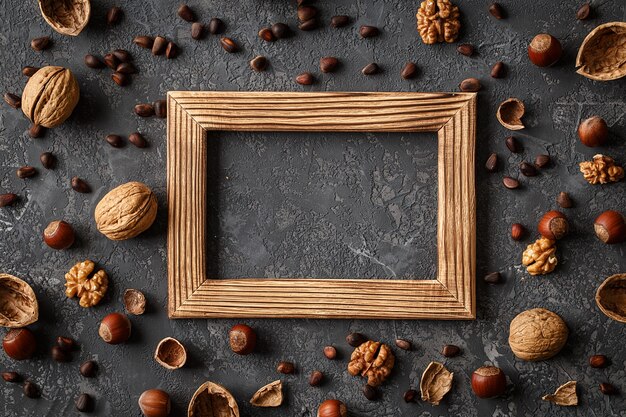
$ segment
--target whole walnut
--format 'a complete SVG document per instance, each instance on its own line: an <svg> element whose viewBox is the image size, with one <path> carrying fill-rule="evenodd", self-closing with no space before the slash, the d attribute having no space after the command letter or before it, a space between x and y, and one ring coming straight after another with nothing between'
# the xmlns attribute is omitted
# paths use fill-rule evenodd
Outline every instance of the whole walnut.
<svg viewBox="0 0 626 417"><path fill-rule="evenodd" d="M515 356L521 359L529 361L539 361L548 359L554 356L562 349L566 342L568 337L568 330L567 326L561 317L554 313L546 309L540 308L535 308L521 313L514 318L510 324L509 344Z"/></svg>
<svg viewBox="0 0 626 417"><path fill-rule="evenodd" d="M49 128L55 127L63 123L71 114L79 101L79 86L74 76L70 70L59 66L47 66L40 69L30 77L22 94L21 108L23 112L34 124Z"/></svg>
<svg viewBox="0 0 626 417"><path fill-rule="evenodd" d="M352 376L360 375L368 378L367 384L375 387L380 385L390 374L395 362L395 358L389 346L376 341L369 340L357 347L351 355L351 359L348 365L348 371Z"/></svg>
<svg viewBox="0 0 626 417"><path fill-rule="evenodd" d="M111 240L123 240L133 238L149 228L155 220L157 212L157 199L149 187L139 182L129 182L115 188L103 197L96 207L95 212L95 220L99 231Z"/></svg>

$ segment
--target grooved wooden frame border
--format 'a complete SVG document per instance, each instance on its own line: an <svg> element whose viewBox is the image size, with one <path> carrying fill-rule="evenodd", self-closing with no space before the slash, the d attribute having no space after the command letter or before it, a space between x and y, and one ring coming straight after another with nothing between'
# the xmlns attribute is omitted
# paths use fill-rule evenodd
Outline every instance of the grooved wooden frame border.
<svg viewBox="0 0 626 417"><path fill-rule="evenodd" d="M168 232L168 310L170 318L209 318L262 317L398 319L475 319L475 188L474 157L476 121L476 93L375 93L215 92L168 92L167 148ZM239 131L329 131L352 132L438 132L438 220L437 225L438 263L436 279L423 280L301 279L210 279L206 275L205 243L207 132L214 130Z"/></svg>

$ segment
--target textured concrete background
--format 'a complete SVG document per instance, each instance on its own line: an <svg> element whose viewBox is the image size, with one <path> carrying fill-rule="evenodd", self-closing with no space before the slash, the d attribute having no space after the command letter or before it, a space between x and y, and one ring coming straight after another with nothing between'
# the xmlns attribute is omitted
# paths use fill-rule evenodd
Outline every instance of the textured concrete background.
<svg viewBox="0 0 626 417"><path fill-rule="evenodd" d="M32 328L38 335L40 348L36 359L17 364L0 353L0 369L14 369L33 379L44 390L41 400L26 399L17 385L0 383L2 415L31 416L76 415L74 400L81 391L95 395L98 416L140 416L136 401L143 390L159 386L172 394L175 415L184 415L190 395L207 379L224 384L237 397L243 416L313 416L320 401L334 396L346 402L354 416L626 416L626 327L601 315L592 298L598 285L608 275L626 270L625 245L604 246L593 236L592 221L604 209L625 207L625 183L591 187L581 178L577 164L595 153L579 144L574 133L581 118L598 113L607 119L613 137L603 151L626 163L626 81L596 83L574 74L574 56L584 36L599 23L626 19L624 1L592 1L596 14L583 23L574 18L579 1L503 1L510 18L498 22L486 13L488 1L460 1L463 28L461 41L476 44L479 53L471 59L458 55L453 45L424 46L414 29L418 1L319 1L324 28L267 45L255 36L260 27L281 20L295 27L295 1L261 0L243 2L189 1L203 21L219 15L243 50L238 54L225 54L214 36L198 42L190 38L190 25L176 16L176 1L124 2L125 20L115 28L105 28L104 14L113 1L94 1L92 21L77 39L58 35L45 24L34 1L4 0L0 9L0 90L20 93L26 80L19 74L23 65L59 64L71 68L79 80L82 98L72 118L40 139L30 140L22 113L2 104L0 116L0 192L17 192L22 200L15 207L0 209L0 270L28 279L38 295L42 317ZM396 321L248 320L261 337L257 354L237 358L227 347L226 333L234 320L168 320L166 312L165 128L162 119L140 119L132 113L133 104L163 97L168 90L455 91L460 80L470 76L481 78L477 155L478 237L477 321L467 322ZM434 137L408 135L222 134L212 143L210 229L215 235L208 267L224 275L427 277L434 273L435 182ZM132 241L113 243L97 233L93 220L94 206L111 187L130 180L144 181L156 191L160 202L158 220L150 230ZM566 211L574 231L559 244L559 268L546 278L531 278L520 265L521 252L534 236L518 244L508 238L510 223L521 222L533 229L541 213L554 207L557 192L570 191L576 206ZM565 318L572 333L562 353L547 362L529 363L516 360L507 345L508 323L519 311L542 305ZM415 344L413 352L397 351L396 367L378 402L368 402L360 392L363 382L344 371L350 351L343 338L352 330L386 342L402 336ZM463 347L461 357L443 361L456 374L453 390L438 408L425 403L405 404L400 396L415 385L428 362L443 359L439 352L445 342ZM76 262L87 258L97 261L109 273L112 283L106 298L97 308L85 309L63 295L64 273ZM126 287L143 289L149 299L149 312L133 319L133 336L126 346L107 346L97 336L98 321L109 312L123 310L121 294ZM112 83L109 70L91 71L82 64L85 53L101 54L120 47L130 50L140 71L127 89ZM511 155L504 146L505 131L494 118L496 104L513 95L527 103L526 129L516 135L524 145L524 154ZM293 360L299 373L285 378L286 404L275 410L252 409L247 400L258 387L279 377L274 370L278 360ZM471 393L468 381L472 370L486 363L502 366L511 384L506 398L479 401ZM548 30L562 41L566 54L556 67L541 70L529 64L525 50L532 35ZM170 373L151 360L154 347L165 336L178 337L187 347L191 356L186 368ZM80 239L70 251L56 252L44 246L39 235L50 220L61 218L73 223ZM548 151L556 165L512 192L501 187L501 175L518 176L517 164ZM172 61L154 57L130 43L139 34L165 35L181 45L183 55ZM564 410L538 399L570 379L579 380L580 407ZM338 56L344 65L336 74L322 75L313 87L301 88L292 78L304 70L316 71L320 56ZM82 346L70 364L53 363L48 354L53 339L61 333L76 338ZM25 164L37 165L40 152L48 150L58 155L58 167L27 180L16 179L15 169ZM103 141L109 133L129 134L138 129L151 141L149 149L113 149ZM102 370L96 379L83 379L77 367L86 358L96 358ZM30 38L51 34L55 45L44 53L35 53L28 46ZM346 13L355 19L353 26L335 31L326 26L331 15ZM272 63L268 72L256 74L246 64L256 54L266 54ZM86 196L71 191L68 180L76 174L86 179L95 190ZM601 371L588 368L587 356L602 352L610 357L613 365ZM398 74L407 59L418 63L421 75L413 81L402 81ZM481 165L492 150L503 160L499 174L487 175ZM355 32L361 23L380 26L382 36L362 41ZM509 76L501 80L489 79L489 68L497 59L506 62ZM307 386L308 373L315 368L324 371L328 379L320 389ZM481 276L492 270L502 270L506 282L497 286L485 286ZM616 384L623 394L605 398L596 387L605 380ZM323 345L336 344L342 359L330 362L321 355ZM375 60L385 72L366 78L358 70Z"/></svg>

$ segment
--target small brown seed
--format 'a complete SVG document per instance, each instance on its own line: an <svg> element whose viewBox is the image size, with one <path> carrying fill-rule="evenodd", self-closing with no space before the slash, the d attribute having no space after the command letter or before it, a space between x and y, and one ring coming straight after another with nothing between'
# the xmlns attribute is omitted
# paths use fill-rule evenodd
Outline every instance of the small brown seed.
<svg viewBox="0 0 626 417"><path fill-rule="evenodd" d="M205 27L202 23L198 22L194 22L191 27L191 37L196 40L204 39L205 35Z"/></svg>
<svg viewBox="0 0 626 417"><path fill-rule="evenodd" d="M328 359L331 360L335 359L337 355L337 351L335 347L333 346L325 346L323 352L324 352L324 356Z"/></svg>
<svg viewBox="0 0 626 417"><path fill-rule="evenodd" d="M501 274L498 272L492 272L484 276L484 281L490 284L497 284L501 282Z"/></svg>
<svg viewBox="0 0 626 417"><path fill-rule="evenodd" d="M349 345L353 347L357 347L364 343L367 339L366 338L363 334L354 332L350 334L346 337L346 341Z"/></svg>
<svg viewBox="0 0 626 417"><path fill-rule="evenodd" d="M42 51L49 48L51 45L51 41L50 37L46 36L42 36L44 37L39 37L31 40L31 48L36 51Z"/></svg>
<svg viewBox="0 0 626 417"><path fill-rule="evenodd" d="M133 74L137 72L136 68L132 63L128 62L123 62L118 65L116 69L116 72L126 74Z"/></svg>
<svg viewBox="0 0 626 417"><path fill-rule="evenodd" d="M589 363L592 368L603 368L607 367L609 363L608 358L604 355L594 355L589 358Z"/></svg>
<svg viewBox="0 0 626 417"><path fill-rule="evenodd" d="M416 399L418 394L416 390L410 389L403 394L403 397L404 401L408 403L415 402Z"/></svg>
<svg viewBox="0 0 626 417"><path fill-rule="evenodd" d="M362 38L367 38L374 37L379 35L379 30L377 27L373 26L366 25L362 25L359 29L359 33Z"/></svg>
<svg viewBox="0 0 626 417"><path fill-rule="evenodd" d="M78 411L83 412L89 412L93 411L94 406L94 402L93 398L89 395L85 393L83 393L76 399L75 406Z"/></svg>
<svg viewBox="0 0 626 417"><path fill-rule="evenodd" d="M220 43L224 50L229 53L235 53L239 51L239 46L230 38L226 37L222 37L221 39L220 37Z"/></svg>
<svg viewBox="0 0 626 417"><path fill-rule="evenodd" d="M97 363L91 360L89 360L84 362L80 365L79 371L82 376L90 378L95 376L97 372Z"/></svg>
<svg viewBox="0 0 626 417"><path fill-rule="evenodd" d="M401 71L401 77L406 80L407 79L412 79L416 77L418 70L417 66L415 63L411 62L407 62Z"/></svg>
<svg viewBox="0 0 626 417"><path fill-rule="evenodd" d="M310 19L303 22L298 25L298 28L303 31L309 31L314 30L318 27L318 23L317 19L313 18L314 19Z"/></svg>
<svg viewBox="0 0 626 417"><path fill-rule="evenodd" d="M535 166L525 161L519 164L520 171L523 175L528 177L532 177L537 176L538 172Z"/></svg>
<svg viewBox="0 0 626 417"><path fill-rule="evenodd" d="M333 72L337 67L339 63L338 59L335 57L324 57L320 59L320 70L325 73Z"/></svg>
<svg viewBox="0 0 626 417"><path fill-rule="evenodd" d="M125 63L132 61L132 57L129 52L123 49L117 49L112 52L112 53L120 62Z"/></svg>
<svg viewBox="0 0 626 417"><path fill-rule="evenodd" d="M102 62L98 57L90 54L86 54L88 55L85 55L84 62L87 67L94 69L99 69L104 68L105 64L106 63Z"/></svg>
<svg viewBox="0 0 626 417"><path fill-rule="evenodd" d="M112 26L117 24L120 22L123 15L123 12L121 8L117 6L114 6L109 9L106 15L106 21L107 25Z"/></svg>
<svg viewBox="0 0 626 417"><path fill-rule="evenodd" d="M370 63L363 68L361 72L365 75L372 75L376 74L380 72L380 67L375 63Z"/></svg>
<svg viewBox="0 0 626 417"><path fill-rule="evenodd" d="M209 22L208 29L211 34L221 34L225 29L225 25L221 19L213 17Z"/></svg>
<svg viewBox="0 0 626 417"><path fill-rule="evenodd" d="M121 73L116 72L111 75L111 77L116 84L120 86L124 86L129 84L130 80L130 79L129 75L122 73Z"/></svg>
<svg viewBox="0 0 626 417"><path fill-rule="evenodd" d="M25 76L30 77L36 73L40 68L38 67L29 66L25 66L22 70L22 74Z"/></svg>
<svg viewBox="0 0 626 417"><path fill-rule="evenodd" d="M272 25L271 30L273 34L276 39L280 39L289 37L291 34L291 30L287 24L281 23L276 23Z"/></svg>
<svg viewBox="0 0 626 417"><path fill-rule="evenodd" d="M503 62L499 61L493 65L490 74L492 78L503 78L505 74L505 67Z"/></svg>
<svg viewBox="0 0 626 417"><path fill-rule="evenodd" d="M314 80L314 76L309 72L306 72L299 74L295 79L296 82L301 85L309 85L313 84Z"/></svg>
<svg viewBox="0 0 626 417"><path fill-rule="evenodd" d="M154 109L155 115L160 118L166 118L167 116L167 101L164 99L159 99L161 100L156 100L153 105Z"/></svg>
<svg viewBox="0 0 626 417"><path fill-rule="evenodd" d="M370 401L375 401L378 397L378 390L374 387L368 384L366 384L363 388L363 393L366 398Z"/></svg>
<svg viewBox="0 0 626 417"><path fill-rule="evenodd" d="M551 162L551 159L549 155L537 155L535 159L535 166L540 169L547 167Z"/></svg>
<svg viewBox="0 0 626 417"><path fill-rule="evenodd" d="M511 237L514 241L518 241L522 239L524 236L526 232L525 228L522 224L518 223L514 223L511 227Z"/></svg>
<svg viewBox="0 0 626 417"><path fill-rule="evenodd" d="M461 54L468 57L473 55L475 50L473 45L469 44L461 44L457 47L457 51Z"/></svg>
<svg viewBox="0 0 626 417"><path fill-rule="evenodd" d="M178 9L177 12L178 16L182 18L184 20L188 22L194 22L196 21L196 17L194 12L193 11L189 6L185 4L181 4Z"/></svg>
<svg viewBox="0 0 626 417"><path fill-rule="evenodd" d="M17 177L21 179L29 178L34 176L37 172L35 168L31 166L24 166L17 169L16 173Z"/></svg>
<svg viewBox="0 0 626 417"><path fill-rule="evenodd" d="M258 33L259 38L267 42L272 42L276 40L276 38L271 29L266 27L261 29L260 29Z"/></svg>
<svg viewBox="0 0 626 417"><path fill-rule="evenodd" d="M408 351L412 349L412 345L411 342L403 339L396 339L395 342L396 346L401 349L406 350Z"/></svg>
<svg viewBox="0 0 626 417"><path fill-rule="evenodd" d="M314 370L311 374L309 378L309 383L310 385L315 387L320 385L323 379L323 375L322 371Z"/></svg>
<svg viewBox="0 0 626 417"><path fill-rule="evenodd" d="M9 382L18 382L21 380L21 376L16 372L11 372L2 372L2 377L4 381Z"/></svg>
<svg viewBox="0 0 626 417"><path fill-rule="evenodd" d="M45 152L40 155L40 161L42 165L44 168L49 170L54 168L56 164L56 157L50 152Z"/></svg>
<svg viewBox="0 0 626 417"><path fill-rule="evenodd" d="M71 355L67 352L58 346L53 346L51 353L52 359L57 362L67 362L71 361Z"/></svg>
<svg viewBox="0 0 626 417"><path fill-rule="evenodd" d="M88 183L87 183L83 180L81 178L74 176L71 180L71 186L73 190L79 193L89 193L91 192L91 188Z"/></svg>
<svg viewBox="0 0 626 417"><path fill-rule="evenodd" d="M506 188L511 189L516 189L520 186L519 181L511 177L505 176L503 179L503 183Z"/></svg>
<svg viewBox="0 0 626 417"><path fill-rule="evenodd" d="M591 10L590 5L589 3L584 3L578 10L576 14L576 18L579 20L584 20L588 18L590 14Z"/></svg>
<svg viewBox="0 0 626 417"><path fill-rule="evenodd" d="M333 16L330 21L330 26L333 28L339 28L347 26L350 22L350 17L346 15L336 15L338 16Z"/></svg>
<svg viewBox="0 0 626 417"><path fill-rule="evenodd" d="M143 117L150 117L154 115L154 108L152 104L146 103L142 103L134 106L134 111L138 116Z"/></svg>
<svg viewBox="0 0 626 417"><path fill-rule="evenodd" d="M466 92L475 92L479 91L482 87L480 82L478 79L474 78L467 78L460 83L459 87L461 91Z"/></svg>
<svg viewBox="0 0 626 417"><path fill-rule="evenodd" d="M18 95L11 93L8 92L4 94L4 101L10 106L15 109L19 109L21 106L21 99Z"/></svg>
<svg viewBox="0 0 626 417"><path fill-rule="evenodd" d="M155 38L148 36L138 36L133 39L134 43L140 47L147 49L151 49L153 46Z"/></svg>
<svg viewBox="0 0 626 417"><path fill-rule="evenodd" d="M316 7L312 6L308 6L304 5L305 6L300 6L297 8L297 12L298 20L302 22L307 21L316 17L318 13L318 9Z"/></svg>
<svg viewBox="0 0 626 417"><path fill-rule="evenodd" d="M267 58L259 55L251 60L249 64L252 70L259 72L263 71L267 68L268 62Z"/></svg>
<svg viewBox="0 0 626 417"><path fill-rule="evenodd" d="M134 132L129 135L128 139L132 144L138 148L145 148L149 145L148 144L145 138L138 132Z"/></svg>
<svg viewBox="0 0 626 417"><path fill-rule="evenodd" d="M177 57L180 53L180 50L178 46L174 42L170 41L167 45L166 52L165 50L165 55L167 59L173 59Z"/></svg>
<svg viewBox="0 0 626 417"><path fill-rule="evenodd" d="M121 63L120 62L116 56L111 53L104 55L104 62L106 66L113 70L116 70L117 66Z"/></svg>
<svg viewBox="0 0 626 417"><path fill-rule="evenodd" d="M511 136L510 136L505 139L505 144L509 151L513 153L520 153L524 150L521 144L515 137Z"/></svg>
<svg viewBox="0 0 626 417"><path fill-rule="evenodd" d="M161 36L157 36L154 38L154 42L151 50L152 54L156 56L164 54L166 48L168 43L166 39L167 38L165 38Z"/></svg>
<svg viewBox="0 0 626 417"><path fill-rule="evenodd" d="M18 198L16 194L10 193L3 193L5 194L0 194L0 207L4 207L9 206L15 203L16 202Z"/></svg>
<svg viewBox="0 0 626 417"><path fill-rule="evenodd" d="M120 135L110 134L111 135L107 135L105 139L108 144L115 148L120 148L124 146L124 142L121 136Z"/></svg>
<svg viewBox="0 0 626 417"><path fill-rule="evenodd" d="M573 205L572 201L568 193L566 192L560 192L558 195L556 200L560 207L565 208L571 208Z"/></svg>
<svg viewBox="0 0 626 417"><path fill-rule="evenodd" d="M39 398L41 394L39 389L36 384L30 381L26 381L23 386L23 391L26 396L30 398Z"/></svg>
<svg viewBox="0 0 626 417"><path fill-rule="evenodd" d="M492 173L497 171L498 165L498 158L496 153L491 153L487 160L485 164L485 169L486 167L487 171Z"/></svg>
<svg viewBox="0 0 626 417"><path fill-rule="evenodd" d="M70 352L75 349L76 349L77 345L75 341L71 338L63 336L59 336L56 340L56 345L66 352Z"/></svg>
<svg viewBox="0 0 626 417"><path fill-rule="evenodd" d="M605 395L613 395L617 394L617 390L614 385L613 385L609 383L601 383L599 386L600 391Z"/></svg>
<svg viewBox="0 0 626 417"><path fill-rule="evenodd" d="M495 2L489 6L489 13L494 17L499 20L504 18L505 17L505 13L502 7L499 3Z"/></svg>
<svg viewBox="0 0 626 417"><path fill-rule="evenodd" d="M282 374L294 374L295 372L295 367L293 363L285 361L282 361L278 363L277 368L277 372L281 373Z"/></svg>
<svg viewBox="0 0 626 417"><path fill-rule="evenodd" d="M449 358L458 356L460 354L461 350L458 346L449 344L443 346L442 351L442 355Z"/></svg>
<svg viewBox="0 0 626 417"><path fill-rule="evenodd" d="M40 125L34 124L29 127L29 128L28 132L30 137L33 138L39 138L43 136L45 132L45 128Z"/></svg>

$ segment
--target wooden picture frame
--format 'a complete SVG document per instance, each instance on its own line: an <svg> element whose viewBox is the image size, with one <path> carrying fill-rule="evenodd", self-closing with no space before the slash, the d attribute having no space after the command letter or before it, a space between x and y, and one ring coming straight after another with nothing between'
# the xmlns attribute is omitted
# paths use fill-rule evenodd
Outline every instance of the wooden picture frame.
<svg viewBox="0 0 626 417"><path fill-rule="evenodd" d="M476 93L408 93L349 92L341 93L249 92L168 92L167 151L168 253L168 313L171 318L243 318L247 317L296 318L425 319L475 319L475 173L474 154L476 135ZM215 279L206 276L205 241L207 135L215 131L324 131L347 132L436 132L438 136L438 166L437 275L434 279L414 280L330 279L265 279L261 278Z"/></svg>

